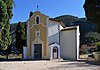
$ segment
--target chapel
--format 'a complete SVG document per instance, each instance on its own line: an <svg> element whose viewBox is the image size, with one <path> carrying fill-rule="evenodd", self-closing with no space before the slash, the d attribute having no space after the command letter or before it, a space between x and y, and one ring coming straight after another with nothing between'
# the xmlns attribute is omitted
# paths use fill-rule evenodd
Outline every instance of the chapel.
<svg viewBox="0 0 100 70"><path fill-rule="evenodd" d="M44 14L39 11L35 11L32 16L28 19L27 24L27 47L23 47L23 58L26 59L32 59L36 60L45 59L67 59L78 60L79 58L79 39L80 35L79 30L79 26L67 27L65 26L63 22L56 20Z"/></svg>

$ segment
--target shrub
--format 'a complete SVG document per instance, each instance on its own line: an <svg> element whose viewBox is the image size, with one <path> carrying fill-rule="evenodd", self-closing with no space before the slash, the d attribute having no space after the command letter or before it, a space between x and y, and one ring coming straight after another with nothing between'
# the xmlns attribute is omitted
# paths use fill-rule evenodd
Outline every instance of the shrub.
<svg viewBox="0 0 100 70"><path fill-rule="evenodd" d="M100 42L98 42L96 43L97 49L99 52L100 50Z"/></svg>
<svg viewBox="0 0 100 70"><path fill-rule="evenodd" d="M97 41L96 46L100 46L100 42L98 42Z"/></svg>

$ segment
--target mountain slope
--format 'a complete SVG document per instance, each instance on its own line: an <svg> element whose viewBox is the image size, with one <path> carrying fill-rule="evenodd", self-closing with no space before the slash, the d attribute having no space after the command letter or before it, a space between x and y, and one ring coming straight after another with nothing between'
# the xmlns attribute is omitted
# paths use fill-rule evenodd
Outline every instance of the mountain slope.
<svg viewBox="0 0 100 70"><path fill-rule="evenodd" d="M69 15L63 15L61 16L55 17L54 19L61 21L66 25L69 23L71 23L79 20L78 17L76 17Z"/></svg>

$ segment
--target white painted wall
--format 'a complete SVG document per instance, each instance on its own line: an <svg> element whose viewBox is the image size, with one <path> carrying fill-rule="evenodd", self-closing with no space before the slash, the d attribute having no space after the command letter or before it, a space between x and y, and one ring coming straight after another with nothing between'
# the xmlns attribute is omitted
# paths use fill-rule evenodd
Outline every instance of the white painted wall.
<svg viewBox="0 0 100 70"><path fill-rule="evenodd" d="M76 43L77 39L76 41L76 31L74 30L69 30L67 31L62 31L59 33L61 34L60 37L61 35L60 39L61 51L61 57L64 59L70 59L74 60L75 59L76 60L77 59L76 55L77 57L77 52Z"/></svg>
<svg viewBox="0 0 100 70"><path fill-rule="evenodd" d="M49 22L47 26L48 26L48 44L54 43L55 42L59 43L59 35L60 27L59 29L60 25L56 22L52 21L49 20Z"/></svg>
<svg viewBox="0 0 100 70"><path fill-rule="evenodd" d="M60 30L64 29L63 28L60 24Z"/></svg>
<svg viewBox="0 0 100 70"><path fill-rule="evenodd" d="M27 55L28 51L28 48L25 46L23 46L23 52L24 56L23 54L23 59L27 59L28 57L27 58L28 53Z"/></svg>
<svg viewBox="0 0 100 70"><path fill-rule="evenodd" d="M80 35L79 26L77 26L77 36L76 34L77 38L76 37L77 41L77 59L79 59L79 52L80 40Z"/></svg>

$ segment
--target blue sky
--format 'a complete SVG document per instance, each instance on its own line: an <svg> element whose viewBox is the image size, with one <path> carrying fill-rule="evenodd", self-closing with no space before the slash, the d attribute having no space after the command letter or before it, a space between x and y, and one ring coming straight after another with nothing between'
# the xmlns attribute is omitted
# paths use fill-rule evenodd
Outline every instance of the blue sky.
<svg viewBox="0 0 100 70"><path fill-rule="evenodd" d="M85 0L14 0L15 2L16 7L13 8L13 16L11 20L11 23L15 23L20 21L24 22L22 21L27 21L28 20L30 11L34 11L33 12L37 10L37 5L39 5L39 11L53 18L58 16L65 15L71 15L76 16L80 18L81 17L85 17L85 13L83 7L83 3L84 5Z"/></svg>

